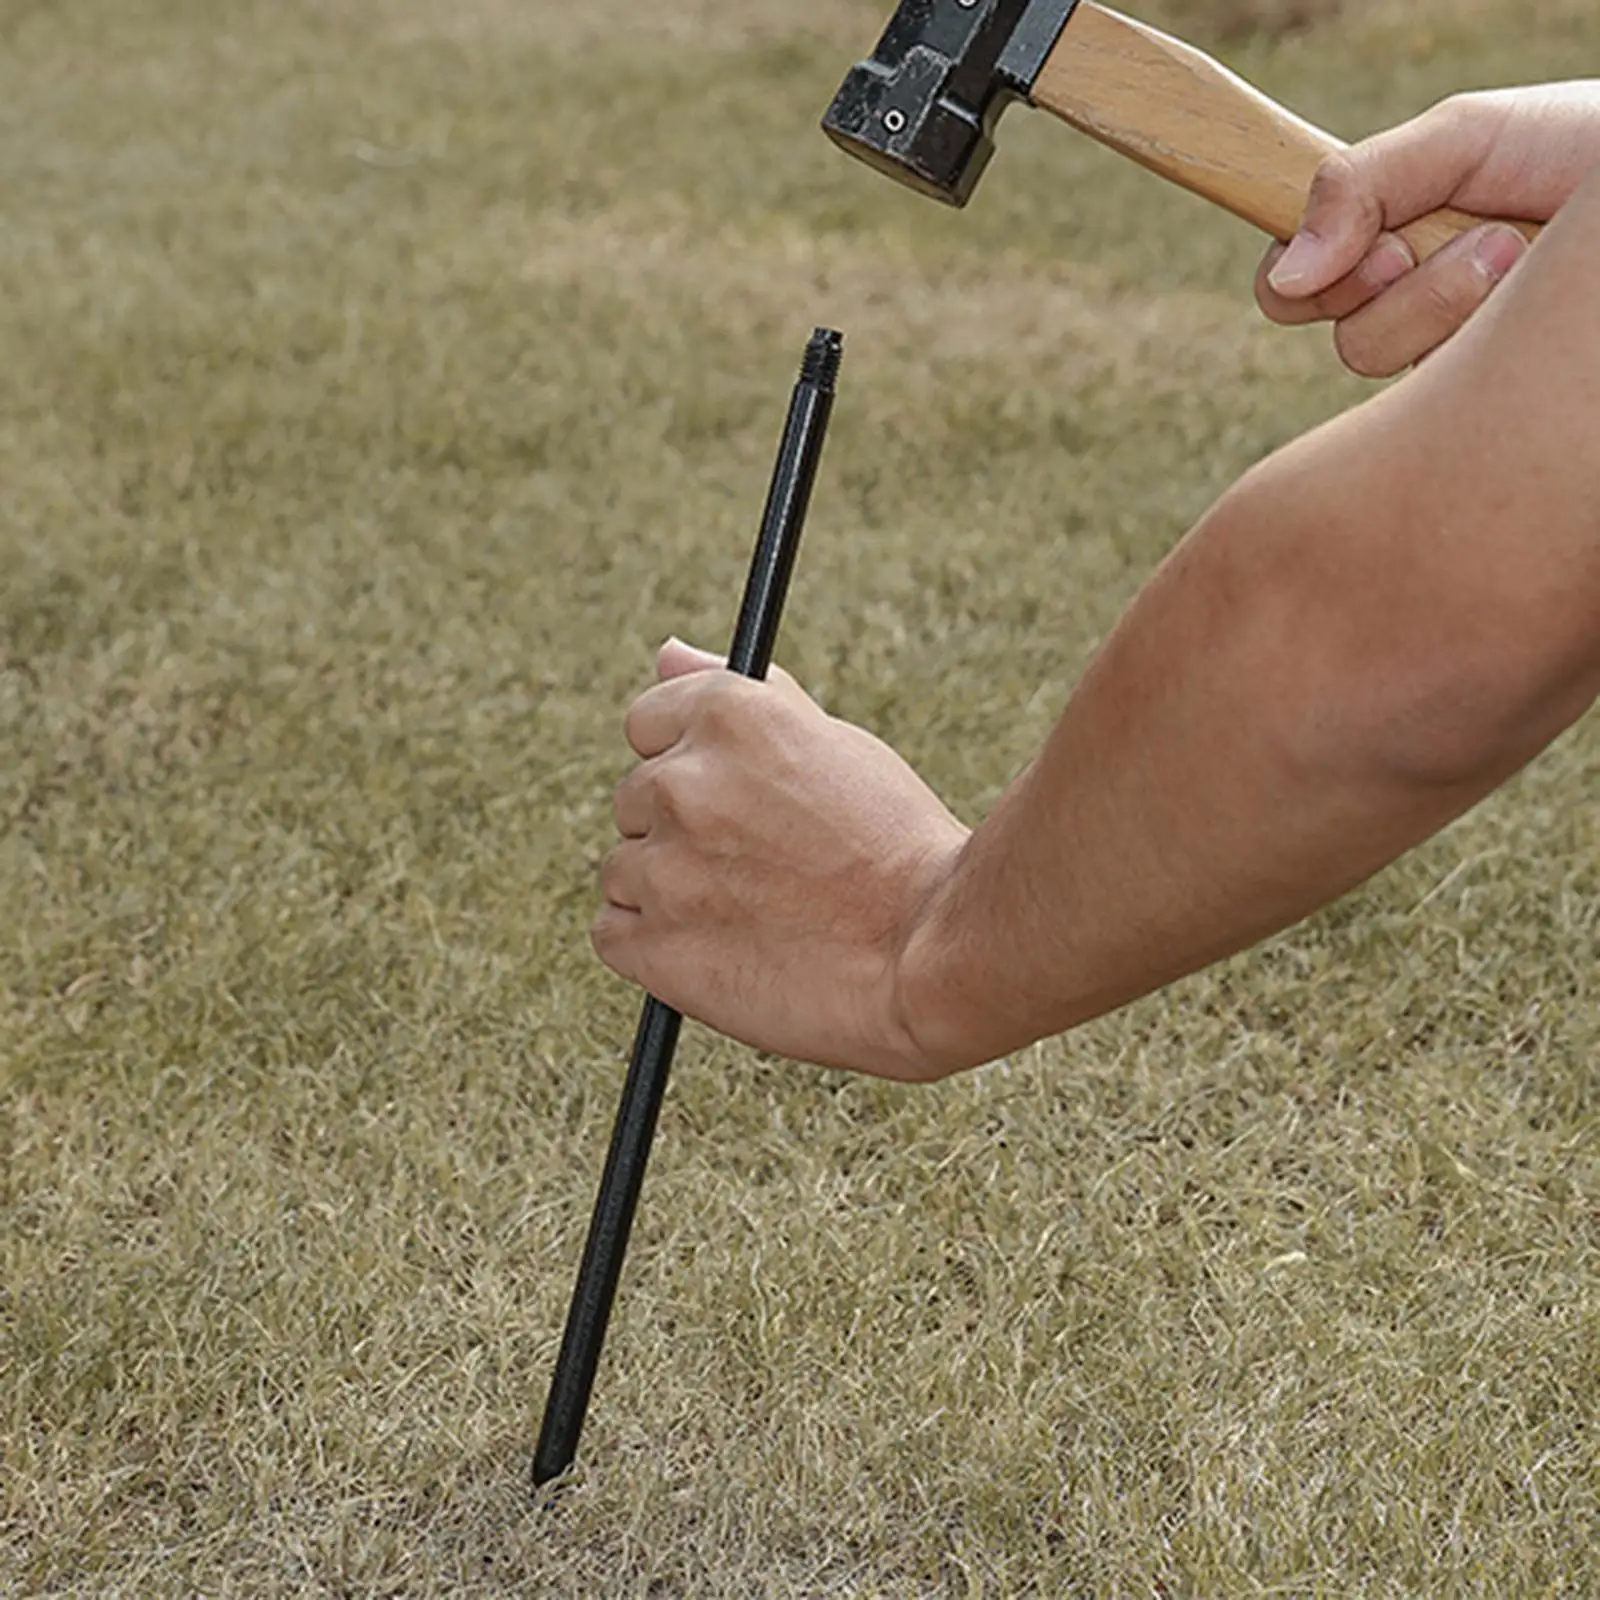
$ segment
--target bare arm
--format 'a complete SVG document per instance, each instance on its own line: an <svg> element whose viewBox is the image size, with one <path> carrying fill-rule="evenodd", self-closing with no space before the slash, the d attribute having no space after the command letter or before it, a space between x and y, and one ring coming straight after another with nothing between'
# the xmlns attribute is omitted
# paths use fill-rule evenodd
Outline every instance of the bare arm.
<svg viewBox="0 0 1600 1600"><path fill-rule="evenodd" d="M752 686L675 647L663 656L663 682L634 705L628 734L643 761L617 793L623 844L607 865L595 945L614 968L721 1031L781 1054L908 1079L940 1077L1066 1029L1254 942L1326 904L1466 810L1553 740L1600 692L1600 176L1565 211L1469 328L1412 377L1273 458L1232 491L1163 566L1095 661L1042 754L970 838L900 759L867 734L826 717L790 680Z"/></svg>
<svg viewBox="0 0 1600 1600"><path fill-rule="evenodd" d="M902 1012L922 1058L954 1068L1060 1031L1265 937L1334 899L1475 804L1562 732L1600 692L1600 295L1592 265L1600 251L1600 181L1592 182L1492 304L1452 345L1411 378L1283 452L1243 481L1181 546L1134 605L1090 671L1043 754L969 843L911 939L903 971Z"/></svg>

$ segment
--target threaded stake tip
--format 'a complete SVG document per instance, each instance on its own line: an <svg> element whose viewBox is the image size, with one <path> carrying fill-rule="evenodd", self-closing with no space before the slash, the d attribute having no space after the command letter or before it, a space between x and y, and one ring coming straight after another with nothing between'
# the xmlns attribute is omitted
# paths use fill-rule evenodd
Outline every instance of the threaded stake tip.
<svg viewBox="0 0 1600 1600"><path fill-rule="evenodd" d="M829 394L834 392L843 357L843 335L837 331L819 328L814 333L808 345L801 372L801 382L811 384Z"/></svg>

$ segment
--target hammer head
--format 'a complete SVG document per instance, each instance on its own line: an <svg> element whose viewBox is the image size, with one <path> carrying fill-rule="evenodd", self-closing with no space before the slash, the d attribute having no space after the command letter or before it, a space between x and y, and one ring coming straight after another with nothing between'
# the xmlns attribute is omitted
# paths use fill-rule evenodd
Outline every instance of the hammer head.
<svg viewBox="0 0 1600 1600"><path fill-rule="evenodd" d="M1004 109L1016 99L1028 99L1079 0L902 0L873 57L852 70L822 125L843 149L921 193L958 207L966 204L994 151L994 130Z"/></svg>

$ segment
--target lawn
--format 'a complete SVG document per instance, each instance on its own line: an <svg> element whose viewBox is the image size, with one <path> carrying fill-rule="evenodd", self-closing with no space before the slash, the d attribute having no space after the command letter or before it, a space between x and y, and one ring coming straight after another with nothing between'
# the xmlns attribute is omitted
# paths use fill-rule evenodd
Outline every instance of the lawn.
<svg viewBox="0 0 1600 1600"><path fill-rule="evenodd" d="M938 1090L904 1091L766 1060L687 1030L575 1487L535 1509L527 1466L638 1006L586 944L627 704L665 634L725 641L799 349L819 321L848 333L847 374L780 655L830 707L888 737L966 817L979 818L1049 728L1094 649L1166 550L1245 466L1361 395L1318 333L1269 329L1251 305L1252 234L1053 124L1017 112L972 210L949 214L842 160L815 127L844 69L875 40L887 0L0 0L0 1593L9 1596L1037 1597L1600 1594L1600 725L1592 718L1473 816L1310 925L1121 1015ZM1600 16L1578 2L1175 3L1165 12L1301 110L1352 138L1464 86L1594 72Z"/></svg>

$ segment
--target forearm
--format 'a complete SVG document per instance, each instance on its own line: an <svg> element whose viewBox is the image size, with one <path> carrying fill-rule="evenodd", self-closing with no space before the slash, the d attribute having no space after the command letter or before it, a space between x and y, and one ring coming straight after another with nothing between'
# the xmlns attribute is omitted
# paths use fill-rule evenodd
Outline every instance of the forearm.
<svg viewBox="0 0 1600 1600"><path fill-rule="evenodd" d="M1600 486L1592 438L1600 401L1588 260L1600 239L1600 192L1577 219L1560 223L1500 307L1415 377L1293 447L1246 479L1191 535L1142 594L1092 666L1046 748L969 842L910 932L901 966L901 1016L930 1072L956 1070L1067 1029L1249 945L1327 904L1471 807L1579 717L1600 689Z"/></svg>
<svg viewBox="0 0 1600 1600"><path fill-rule="evenodd" d="M1419 683L1374 696L1355 673L1341 682L1338 662L1302 634L1303 597L1258 558L1272 488L1248 484L1215 512L1146 590L1093 665L1046 747L968 844L916 929L904 963L903 1008L919 1054L938 1070L956 1070L1066 1030L1255 943L1329 903L1469 808L1515 769L1519 754L1485 749L1482 764L1432 771L1394 759L1396 729L1409 720L1407 701L1427 692Z"/></svg>

